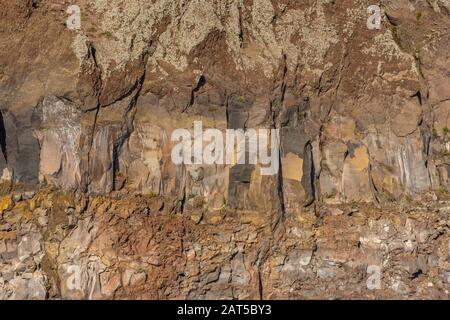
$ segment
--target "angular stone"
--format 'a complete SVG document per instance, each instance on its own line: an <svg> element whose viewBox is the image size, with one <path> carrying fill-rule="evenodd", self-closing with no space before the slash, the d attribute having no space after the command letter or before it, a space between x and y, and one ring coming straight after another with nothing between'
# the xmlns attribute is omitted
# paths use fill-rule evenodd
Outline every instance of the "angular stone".
<svg viewBox="0 0 450 320"><path fill-rule="evenodd" d="M24 260L37 254L42 251L42 235L39 233L28 233L27 235L23 236L21 240L18 245L18 257L20 261L24 261Z"/></svg>
<svg viewBox="0 0 450 320"><path fill-rule="evenodd" d="M422 109L417 99L413 100L414 101L409 101L402 106L399 113L392 118L391 123L391 127L395 134L399 137L404 137L414 132L417 128L419 124L421 117L422 113Z"/></svg>
<svg viewBox="0 0 450 320"><path fill-rule="evenodd" d="M344 195L347 201L370 201L373 199L370 185L369 174L369 158L367 150L364 146L356 146L349 150L349 154L345 160L344 163L342 178L343 190Z"/></svg>

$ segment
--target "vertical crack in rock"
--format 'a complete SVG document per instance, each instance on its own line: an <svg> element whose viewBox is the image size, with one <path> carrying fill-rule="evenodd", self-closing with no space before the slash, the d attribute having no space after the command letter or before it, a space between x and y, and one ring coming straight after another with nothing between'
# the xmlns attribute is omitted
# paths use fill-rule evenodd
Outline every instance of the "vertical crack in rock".
<svg viewBox="0 0 450 320"><path fill-rule="evenodd" d="M96 129L97 129L97 121L101 106L100 101L101 92L103 84L102 81L102 71L101 67L97 64L96 49L90 42L88 45L88 51L94 63L94 66L98 74L98 85L97 89L95 93L96 100L96 104L94 110L95 113L90 134L86 156L86 165L82 177L82 186L84 193L88 192L91 179L89 175L91 164L91 154L94 142Z"/></svg>
<svg viewBox="0 0 450 320"><path fill-rule="evenodd" d="M279 83L274 83L274 86L272 90L272 94L273 96L270 103L270 108L273 114L273 128L280 128L279 147L279 158L279 170L277 174L277 189L278 199L280 203L280 218L278 219L275 227L277 227L279 222L283 223L285 217L286 211L285 199L283 181L283 172L282 153L283 147L282 140L283 134L281 130L282 124L278 123L281 115L281 110L283 103L286 90L286 86L285 82L286 74L288 70L286 64L287 56L283 54L280 67L278 71L278 77L280 78Z"/></svg>

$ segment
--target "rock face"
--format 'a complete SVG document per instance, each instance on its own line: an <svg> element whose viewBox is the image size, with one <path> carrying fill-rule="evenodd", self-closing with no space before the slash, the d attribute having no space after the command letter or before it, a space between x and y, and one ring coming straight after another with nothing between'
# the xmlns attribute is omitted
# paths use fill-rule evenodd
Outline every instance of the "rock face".
<svg viewBox="0 0 450 320"><path fill-rule="evenodd" d="M83 299L162 298L226 299L293 298L449 298L450 278L449 206L450 202L450 57L448 49L450 30L450 4L449 0L406 1L380 1L382 20L380 29L367 29L369 1L201 0L78 0L82 25L71 29L65 1L0 1L0 194L0 299L35 299L58 298ZM173 130L184 128L192 131L194 121L202 121L203 129L279 129L279 172L274 175L261 175L260 164L195 164L175 165L171 158Z"/></svg>

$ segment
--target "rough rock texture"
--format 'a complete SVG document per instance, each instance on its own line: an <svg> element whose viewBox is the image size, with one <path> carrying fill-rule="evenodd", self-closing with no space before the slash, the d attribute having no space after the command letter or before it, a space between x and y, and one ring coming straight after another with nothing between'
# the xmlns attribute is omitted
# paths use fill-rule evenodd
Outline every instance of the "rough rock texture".
<svg viewBox="0 0 450 320"><path fill-rule="evenodd" d="M222 0L77 0L81 13L81 30L71 30L66 26L68 1L32 0L20 1L0 0L0 193L0 299L221 298L450 298L450 132L450 4L448 0L408 1L379 1L383 16L381 30L367 30L367 0ZM202 120L204 129L280 128L280 172L273 176L261 176L258 165L175 165L171 160L171 133L178 128L191 128L194 121ZM374 267L381 272L380 286L375 289L371 285Z"/></svg>

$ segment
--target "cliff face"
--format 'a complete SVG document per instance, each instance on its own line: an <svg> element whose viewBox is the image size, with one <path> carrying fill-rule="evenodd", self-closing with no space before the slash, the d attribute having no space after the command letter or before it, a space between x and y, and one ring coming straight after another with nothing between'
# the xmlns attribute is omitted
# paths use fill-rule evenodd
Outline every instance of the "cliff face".
<svg viewBox="0 0 450 320"><path fill-rule="evenodd" d="M69 29L67 1L24 0L20 1L0 0L0 168L2 197L0 203L0 298L99 298L295 298L384 297L449 298L450 283L450 195L450 53L450 1L379 1L383 17L380 30L367 28L369 1L359 0L222 0L191 0L77 0L82 22L78 31ZM201 119L204 129L275 128L280 130L280 169L278 175L261 176L258 165L175 165L171 158L171 134L177 128L193 129L193 122Z"/></svg>

